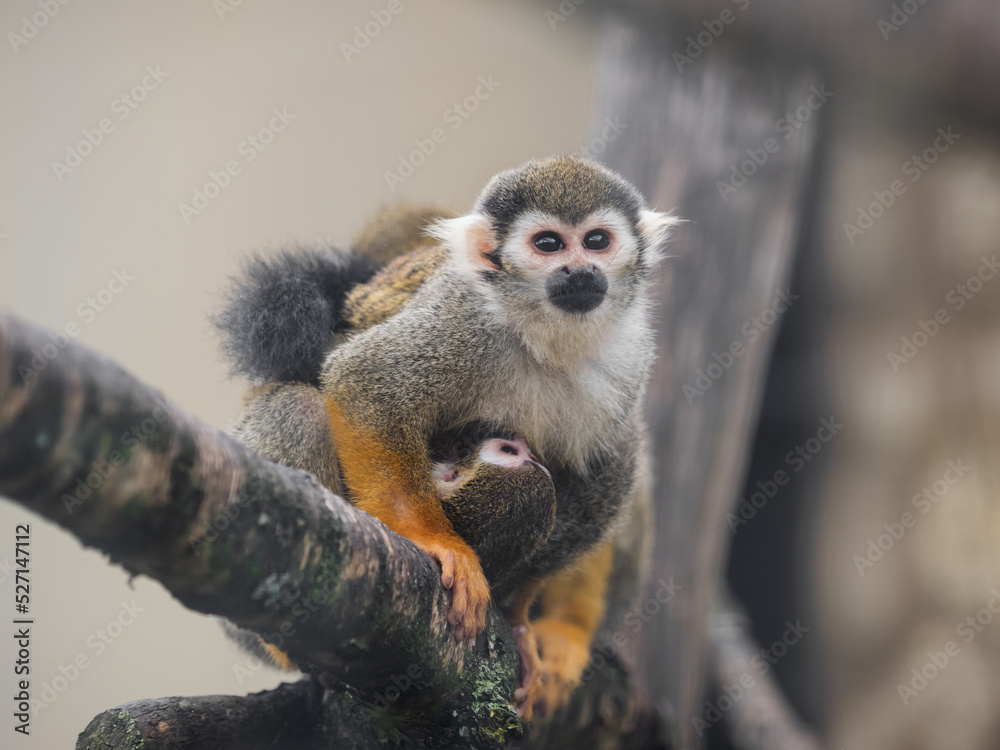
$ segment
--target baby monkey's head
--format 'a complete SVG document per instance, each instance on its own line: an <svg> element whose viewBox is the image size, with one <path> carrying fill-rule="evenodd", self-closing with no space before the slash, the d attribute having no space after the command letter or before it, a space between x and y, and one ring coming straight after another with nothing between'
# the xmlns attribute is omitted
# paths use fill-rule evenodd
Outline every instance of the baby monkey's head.
<svg viewBox="0 0 1000 750"><path fill-rule="evenodd" d="M523 437L506 434L476 435L473 429L460 434L439 437L436 445L438 449L432 475L446 515L457 533L476 551L491 587L507 591L523 582L510 577L524 571L524 565L548 539L555 523L556 507L555 487L549 472L532 453ZM469 444L469 436L478 442Z"/></svg>

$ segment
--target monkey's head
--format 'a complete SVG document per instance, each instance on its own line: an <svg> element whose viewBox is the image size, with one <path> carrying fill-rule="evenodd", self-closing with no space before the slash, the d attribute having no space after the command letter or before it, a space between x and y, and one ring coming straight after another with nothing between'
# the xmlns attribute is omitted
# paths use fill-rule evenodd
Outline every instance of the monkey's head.
<svg viewBox="0 0 1000 750"><path fill-rule="evenodd" d="M435 464L434 477L446 515L457 533L477 552L490 586L506 585L505 576L526 561L548 538L555 523L556 503L555 488L549 473L531 453L526 442L522 438L492 437L481 442L457 462L446 461Z"/></svg>
<svg viewBox="0 0 1000 750"><path fill-rule="evenodd" d="M546 340L567 335L575 339L601 331L608 332L615 322L625 319L634 308L659 257L658 249L676 218L648 209L640 193L620 175L596 163L570 156L534 161L497 175L487 184L469 215L439 222L432 231L458 258L457 266L474 278L497 312L544 348Z"/></svg>

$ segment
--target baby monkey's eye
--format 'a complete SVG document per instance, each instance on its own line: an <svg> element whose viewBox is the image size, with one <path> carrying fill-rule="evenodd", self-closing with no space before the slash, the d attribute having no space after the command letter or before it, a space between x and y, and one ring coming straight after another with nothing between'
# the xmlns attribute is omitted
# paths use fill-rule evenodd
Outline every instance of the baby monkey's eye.
<svg viewBox="0 0 1000 750"><path fill-rule="evenodd" d="M602 230L594 230L587 233L583 241L585 249L597 251L606 249L610 244L610 238L608 234Z"/></svg>
<svg viewBox="0 0 1000 750"><path fill-rule="evenodd" d="M564 241L556 232L546 231L536 235L533 241L534 246L541 252L549 253L561 250L565 247Z"/></svg>

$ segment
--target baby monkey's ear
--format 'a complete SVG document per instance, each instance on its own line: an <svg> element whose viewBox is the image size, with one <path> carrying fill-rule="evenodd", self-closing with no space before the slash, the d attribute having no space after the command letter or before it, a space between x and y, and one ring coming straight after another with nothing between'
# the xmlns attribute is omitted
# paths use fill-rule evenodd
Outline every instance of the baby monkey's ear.
<svg viewBox="0 0 1000 750"><path fill-rule="evenodd" d="M499 267L496 255L497 245L490 218L484 214L472 213L453 219L442 219L429 226L426 231L454 253L457 258L461 258L467 267L474 271L496 271Z"/></svg>
<svg viewBox="0 0 1000 750"><path fill-rule="evenodd" d="M646 250L654 260L660 258L659 252L662 245L669 237L671 228L683 221L677 217L666 213L646 209L641 212L638 224L638 230L643 239Z"/></svg>

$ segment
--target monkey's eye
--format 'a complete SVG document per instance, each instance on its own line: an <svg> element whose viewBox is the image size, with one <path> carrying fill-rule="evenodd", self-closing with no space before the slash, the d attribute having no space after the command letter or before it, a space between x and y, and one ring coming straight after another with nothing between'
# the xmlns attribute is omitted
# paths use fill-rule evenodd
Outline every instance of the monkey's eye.
<svg viewBox="0 0 1000 750"><path fill-rule="evenodd" d="M534 246L540 251L546 253L551 253L561 250L566 246L563 240L556 232L546 231L536 235L533 241Z"/></svg>
<svg viewBox="0 0 1000 750"><path fill-rule="evenodd" d="M610 238L608 234L602 230L594 230L587 233L583 241L583 245L586 249L596 251L607 249L610 244Z"/></svg>

